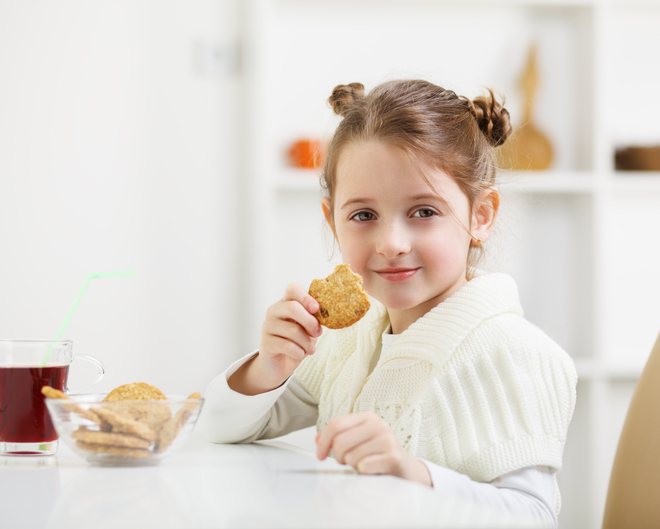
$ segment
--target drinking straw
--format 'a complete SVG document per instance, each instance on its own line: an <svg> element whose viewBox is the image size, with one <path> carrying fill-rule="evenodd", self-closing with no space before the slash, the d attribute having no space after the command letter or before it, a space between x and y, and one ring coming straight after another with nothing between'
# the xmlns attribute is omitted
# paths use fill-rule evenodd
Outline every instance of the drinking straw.
<svg viewBox="0 0 660 529"><path fill-rule="evenodd" d="M58 341L62 338L67 327L88 286L92 279L115 277L123 277L136 275L136 271L122 271L120 272L113 272L91 273L87 276L56 335L53 342ZM49 343L45 354L42 360L42 368L46 365L52 353L52 345Z"/></svg>

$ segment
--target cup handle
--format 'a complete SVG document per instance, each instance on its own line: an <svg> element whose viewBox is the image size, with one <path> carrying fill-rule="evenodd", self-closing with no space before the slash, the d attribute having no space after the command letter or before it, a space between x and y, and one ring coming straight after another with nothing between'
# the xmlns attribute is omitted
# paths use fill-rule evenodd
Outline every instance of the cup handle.
<svg viewBox="0 0 660 529"><path fill-rule="evenodd" d="M105 371L103 364L97 359L87 355L76 354L73 359L73 361L79 359L87 361L93 364L98 370L97 377L90 385L82 389L87 389L93 386L99 382L104 377Z"/></svg>

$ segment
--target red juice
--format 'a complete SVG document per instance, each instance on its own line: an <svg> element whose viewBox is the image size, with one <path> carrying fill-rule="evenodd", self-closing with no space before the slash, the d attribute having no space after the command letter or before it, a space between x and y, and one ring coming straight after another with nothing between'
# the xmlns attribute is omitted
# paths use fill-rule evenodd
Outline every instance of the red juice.
<svg viewBox="0 0 660 529"><path fill-rule="evenodd" d="M46 385L64 391L68 374L68 365L43 367L33 366L0 366L0 442L11 443L23 443L50 442L58 439L56 432L50 418L41 390Z"/></svg>

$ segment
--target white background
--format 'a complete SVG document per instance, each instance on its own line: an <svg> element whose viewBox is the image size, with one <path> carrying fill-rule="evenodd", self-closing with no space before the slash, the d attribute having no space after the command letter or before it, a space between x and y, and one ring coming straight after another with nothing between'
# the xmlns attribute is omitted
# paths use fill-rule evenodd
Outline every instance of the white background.
<svg viewBox="0 0 660 529"><path fill-rule="evenodd" d="M283 150L300 135L329 136L336 121L324 101L335 84L359 81L370 87L390 77L424 77L471 97L490 85L505 94L516 125L522 107L517 82L529 43L538 38L541 81L535 116L537 126L549 135L556 149L553 174L598 181L584 194L561 191L507 195L491 253L491 267L510 271L517 280L526 314L579 360L586 360L560 482L564 492L563 527L597 527L619 431L637 374L660 329L657 228L660 224L659 189L625 176L615 177L622 190L602 202L599 187L606 179L615 146L660 143L660 71L655 64L660 53L660 1L618 2L608 35L590 35L589 2L559 0L556 7L528 9L517 2L475 0L469 10L458 2L403 1L276 0L277 10L264 23L273 33L246 32L244 0L0 0L0 338L53 338L88 273L134 269L136 277L93 280L65 333L78 353L93 355L104 363L108 374L93 390L104 392L125 382L147 381L172 394L200 391L233 360L257 347L263 310L279 296L288 281L306 282L331 270L332 245L323 224L315 186L281 186ZM231 60L240 41L245 53L256 40L268 51L265 62L236 67ZM80 367L71 379L71 390L82 389L91 372ZM595 75L591 41L612 47L599 51Z"/></svg>
<svg viewBox="0 0 660 529"><path fill-rule="evenodd" d="M95 356L105 364L107 375L93 390L106 391L120 384L143 380L171 393L199 392L237 351L239 286L237 278L240 261L237 241L242 213L238 202L237 114L238 80L235 74L220 75L202 70L194 52L201 43L221 44L235 41L238 29L234 3L216 0L172 1L150 0L86 0L26 1L0 0L0 324L0 338L53 339L86 276L92 272L135 270L136 277L93 280L65 333L78 353ZM79 368L79 376L71 381L71 389L81 388L86 379Z"/></svg>

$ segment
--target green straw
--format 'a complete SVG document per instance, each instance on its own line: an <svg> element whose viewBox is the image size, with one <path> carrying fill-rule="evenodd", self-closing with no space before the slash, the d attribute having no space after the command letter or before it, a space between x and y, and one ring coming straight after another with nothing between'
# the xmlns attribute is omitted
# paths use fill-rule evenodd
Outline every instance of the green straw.
<svg viewBox="0 0 660 529"><path fill-rule="evenodd" d="M124 271L120 272L90 273L85 280L76 297L56 335L53 342L61 340L68 325L88 286L92 279L115 277L123 277L136 275L136 271ZM42 368L46 365L52 353L52 345L49 343L45 354L42 360Z"/></svg>

